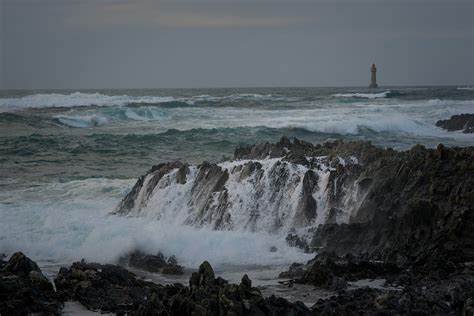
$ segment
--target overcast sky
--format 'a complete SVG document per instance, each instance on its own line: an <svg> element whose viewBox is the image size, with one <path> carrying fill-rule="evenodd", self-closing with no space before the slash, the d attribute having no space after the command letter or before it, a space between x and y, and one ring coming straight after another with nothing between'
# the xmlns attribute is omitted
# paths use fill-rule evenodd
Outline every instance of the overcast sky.
<svg viewBox="0 0 474 316"><path fill-rule="evenodd" d="M378 80L380 85L461 85L474 84L474 1L448 0L335 0L327 1L213 0L175 1L127 0L0 0L0 88L138 88L292 86L366 86L369 82L369 67L374 62L378 67Z"/></svg>

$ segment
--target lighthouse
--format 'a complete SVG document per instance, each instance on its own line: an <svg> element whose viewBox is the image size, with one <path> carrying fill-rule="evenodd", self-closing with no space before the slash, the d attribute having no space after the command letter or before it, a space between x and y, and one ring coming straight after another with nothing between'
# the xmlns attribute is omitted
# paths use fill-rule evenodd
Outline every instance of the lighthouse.
<svg viewBox="0 0 474 316"><path fill-rule="evenodd" d="M377 69L375 65L376 64L372 64L371 71L371 82L369 86L369 88L378 88L378 86L376 78Z"/></svg>

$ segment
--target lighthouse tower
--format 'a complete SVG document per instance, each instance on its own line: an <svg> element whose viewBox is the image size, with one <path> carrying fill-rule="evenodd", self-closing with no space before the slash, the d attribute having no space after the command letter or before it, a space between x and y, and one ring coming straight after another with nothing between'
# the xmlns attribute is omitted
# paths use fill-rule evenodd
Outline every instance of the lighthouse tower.
<svg viewBox="0 0 474 316"><path fill-rule="evenodd" d="M376 78L377 69L375 65L376 64L372 64L371 71L371 82L369 86L369 88L378 88L378 86Z"/></svg>

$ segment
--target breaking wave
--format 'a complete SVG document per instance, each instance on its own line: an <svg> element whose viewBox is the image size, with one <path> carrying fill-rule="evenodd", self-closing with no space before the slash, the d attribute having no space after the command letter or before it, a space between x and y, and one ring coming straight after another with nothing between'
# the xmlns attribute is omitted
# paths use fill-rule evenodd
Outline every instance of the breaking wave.
<svg viewBox="0 0 474 316"><path fill-rule="evenodd" d="M325 156L307 158L312 167L289 163L279 158L256 160L227 161L216 165L186 166L177 166L158 180L161 172L149 172L116 209L118 214L150 218L174 225L188 225L210 229L275 233L287 233L295 229L303 229L325 223L329 219L334 222L347 222L355 205L358 204L356 187L345 188L344 201L338 204L338 214L330 215L333 204L339 196L335 191L329 195L336 183L331 172L335 171L335 164ZM345 158L338 157L338 163L345 166L358 164L358 160L354 157Z"/></svg>
<svg viewBox="0 0 474 316"><path fill-rule="evenodd" d="M168 114L158 108L147 106L142 106L138 107L114 107L103 110L95 111L86 111L80 114L64 114L52 116L62 124L72 127L79 128L85 128L103 125L125 121L149 121L162 120L167 118Z"/></svg>
<svg viewBox="0 0 474 316"><path fill-rule="evenodd" d="M89 93L75 92L70 94L59 94L55 93L49 94L38 94L30 95L19 98L4 98L0 99L0 109L7 110L12 110L30 108L67 107L96 106L123 106L131 103L156 104L175 101L175 97L146 96L132 97L133 96L121 95L111 96L98 93Z"/></svg>
<svg viewBox="0 0 474 316"><path fill-rule="evenodd" d="M140 96L118 95L107 95L99 93L91 93L76 92L69 94L60 94L56 93L46 94L37 94L16 98L0 98L0 111L11 111L30 108L78 107L91 106L115 106L138 105L163 105L169 107L193 106L199 102L209 102L225 100L268 100L289 99L286 97L279 96L268 94L268 95L244 93L221 96L202 95L187 97L157 96Z"/></svg>
<svg viewBox="0 0 474 316"><path fill-rule="evenodd" d="M391 97L400 94L396 92L386 91L385 92L375 93L340 93L331 95L334 97L345 98L363 98L367 99L386 98Z"/></svg>
<svg viewBox="0 0 474 316"><path fill-rule="evenodd" d="M23 251L36 260L54 260L60 263L67 263L84 258L91 261L107 263L112 262L125 253L138 248L150 252L162 252L166 255L174 254L182 265L194 268L206 259L218 267L226 264L241 265L282 265L294 262L309 260L311 256L287 245L283 236L270 235L264 232L232 231L216 231L154 221L144 218L131 218L107 215L136 180L116 180L96 178L62 183L36 183L28 189L19 189L11 196L12 191L0 193L0 248L3 252L12 253L16 251ZM46 201L38 198L48 196ZM271 251L271 247L276 247L277 251Z"/></svg>

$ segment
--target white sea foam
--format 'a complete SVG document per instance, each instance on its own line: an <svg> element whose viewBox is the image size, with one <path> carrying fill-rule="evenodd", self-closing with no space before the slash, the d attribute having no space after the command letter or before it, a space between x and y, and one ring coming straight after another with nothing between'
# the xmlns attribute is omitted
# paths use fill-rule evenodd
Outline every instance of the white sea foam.
<svg viewBox="0 0 474 316"><path fill-rule="evenodd" d="M99 93L91 93L75 92L70 94L60 94L56 93L46 94L37 94L16 98L0 98L0 112L19 110L29 108L75 107L92 106L124 106L130 104L156 104L172 102L183 102L193 106L197 102L228 100L251 99L262 100L285 99L287 98L272 95L250 94L245 93L222 96L217 96L203 95L187 97L157 96L139 96L117 95L107 95Z"/></svg>
<svg viewBox="0 0 474 316"><path fill-rule="evenodd" d="M62 115L53 116L56 118L63 124L67 125L72 127L83 128L102 125L109 123L109 121L106 117L95 114L91 115L78 115L74 116Z"/></svg>
<svg viewBox="0 0 474 316"><path fill-rule="evenodd" d="M141 187L134 200L134 208L124 214L136 217L145 217L175 226L189 225L202 228L235 231L263 232L283 236L296 229L303 233L308 228L325 223L331 206L327 202L328 183L330 172L335 169L330 166L327 156L315 158L319 167L311 169L318 177L317 191L312 193L317 203L317 218L308 217L308 211L304 206L304 177L310 169L306 166L287 163L279 158L266 159L255 161L246 160L230 161L217 164L220 168L228 173L228 179L225 184L225 190L216 192L206 191L219 176L206 176L204 181L199 175L200 171L194 166L189 167L186 183L182 184L176 181L177 168L161 178L157 183L153 181L155 174L151 173L146 176ZM338 205L342 212L335 220L339 222L347 221L354 210L352 206L357 197L357 188L349 188L343 205ZM358 163L356 158L343 159L339 157L340 164L345 165ZM259 170L247 172L250 165Z"/></svg>
<svg viewBox="0 0 474 316"><path fill-rule="evenodd" d="M150 121L163 120L168 118L168 114L159 108L148 106L134 106L132 107L119 107L94 109L80 112L75 109L70 111L65 114L61 114L53 116L55 118L61 123L72 127L81 128L85 128L126 121L139 121L143 122Z"/></svg>
<svg viewBox="0 0 474 316"><path fill-rule="evenodd" d="M456 89L461 90L474 90L474 87L459 87Z"/></svg>
<svg viewBox="0 0 474 316"><path fill-rule="evenodd" d="M115 95L111 96L98 93L86 93L76 92L69 94L58 94L54 93L50 94L40 94L30 95L19 98L0 98L0 111L8 111L29 108L56 107L69 107L92 106L121 106L133 103L138 103L155 104L176 101L175 97L147 96L134 97L125 95Z"/></svg>
<svg viewBox="0 0 474 316"><path fill-rule="evenodd" d="M283 236L273 235L266 232L232 231L216 231L142 218L112 216L108 214L131 187L136 180L88 179L63 183L36 183L26 189L0 192L0 253L4 252L10 254L15 251L23 251L36 260L53 260L57 262L67 263L84 258L91 261L112 262L125 252L138 248L151 252L161 251L166 255L175 254L182 265L195 268L204 260L208 260L217 267L230 264L237 265L281 265L299 261L309 260L309 255L287 245ZM276 252L269 251L272 246L278 248ZM10 180L9 185L14 185Z"/></svg>
<svg viewBox="0 0 474 316"><path fill-rule="evenodd" d="M136 200L137 208L130 213L135 217L127 217L108 215L128 191L136 180L85 179L61 183L31 183L25 188L0 192L0 252L24 251L34 258L68 262L83 258L101 262L113 262L124 253L138 248L151 253L160 251L167 255L173 254L186 266L195 267L206 259L218 267L225 265L281 265L308 260L311 256L287 245L285 238L288 232L295 228L302 232L312 225L324 223L327 215L327 186L330 169L326 157L319 157L320 168L315 169L319 176L318 190L313 195L318 204L318 216L314 222L307 222L300 213L299 206L301 202L303 179L308 167L281 162L279 158L260 160L262 173L254 172L244 178L234 168L243 166L250 161L245 160L219 163L220 167L230 173L226 185L229 207L225 210L209 207L203 215L192 206L206 201L192 201L192 191L198 170L191 166L184 185L176 182L176 170L165 176L158 182L149 201L140 193ZM215 224L219 219L219 213L226 212L232 220L215 231ZM11 188L24 184L18 181L11 180L1 184ZM354 159L342 160L344 164L357 163ZM146 178L141 192L149 190ZM281 182L280 173L287 174L286 180ZM348 201L348 214L350 214L352 201Z"/></svg>
<svg viewBox="0 0 474 316"><path fill-rule="evenodd" d="M391 91L384 91L386 92L374 93L340 93L331 95L334 97L351 98L365 98L369 99L382 98L386 98Z"/></svg>

